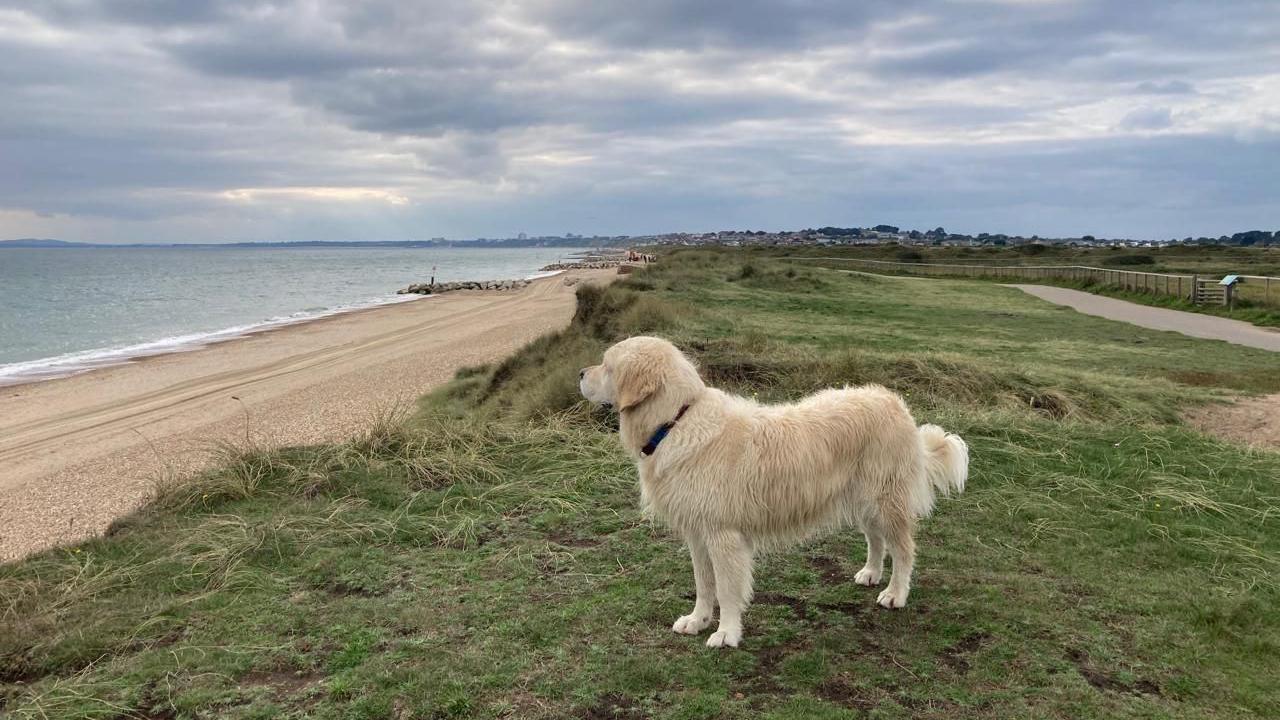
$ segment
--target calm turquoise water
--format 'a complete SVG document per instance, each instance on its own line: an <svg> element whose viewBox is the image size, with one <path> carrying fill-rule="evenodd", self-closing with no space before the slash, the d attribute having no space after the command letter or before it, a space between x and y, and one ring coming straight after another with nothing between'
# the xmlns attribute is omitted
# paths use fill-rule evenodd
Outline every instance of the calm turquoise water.
<svg viewBox="0 0 1280 720"><path fill-rule="evenodd" d="M398 249L392 248L272 249L162 248L35 249L0 248L0 385L62 375L139 356L188 348L235 336L255 328L298 321L361 307L418 298L395 295L396 289L431 278L433 265L437 281L522 278L575 251L563 248L479 249Z"/></svg>

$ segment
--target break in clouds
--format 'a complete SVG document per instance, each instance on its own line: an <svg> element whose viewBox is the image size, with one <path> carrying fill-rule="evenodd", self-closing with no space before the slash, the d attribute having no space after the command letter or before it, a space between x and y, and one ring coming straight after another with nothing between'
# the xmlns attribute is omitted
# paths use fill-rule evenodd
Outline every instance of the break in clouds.
<svg viewBox="0 0 1280 720"><path fill-rule="evenodd" d="M511 2L236 2L49 0L0 2L0 237L38 236L91 241L181 241L427 238L575 232L608 234L879 223L969 231L1168 238L1280 226L1280 11L1272 0L1211 2L1068 0L606 2L602 0Z"/></svg>

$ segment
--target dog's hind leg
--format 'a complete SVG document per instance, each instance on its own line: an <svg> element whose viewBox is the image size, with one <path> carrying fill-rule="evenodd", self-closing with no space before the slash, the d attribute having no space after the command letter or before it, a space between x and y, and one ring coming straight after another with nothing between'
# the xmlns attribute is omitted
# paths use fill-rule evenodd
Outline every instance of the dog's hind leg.
<svg viewBox="0 0 1280 720"><path fill-rule="evenodd" d="M753 550L749 542L741 533L734 531L722 531L710 535L706 540L707 549L714 569L716 594L720 608L719 626L706 643L708 647L738 647L742 635L742 614L750 600L752 592L752 576Z"/></svg>
<svg viewBox="0 0 1280 720"><path fill-rule="evenodd" d="M686 538L692 560L696 592L696 601L692 612L677 619L671 628L674 632L684 634L697 634L707 627L711 622L716 602L716 590L715 573L709 553L703 538L691 535Z"/></svg>
<svg viewBox="0 0 1280 720"><path fill-rule="evenodd" d="M879 584L882 579L884 567L885 545L884 539L878 526L868 524L864 532L867 545L867 556L865 564L856 574L854 580L858 585L871 586Z"/></svg>
<svg viewBox="0 0 1280 720"><path fill-rule="evenodd" d="M909 594L914 562L915 547L914 540L915 518L906 509L886 508L887 512L881 517L887 546L893 562L892 571L888 587L879 594L878 603L885 608L900 608L905 606Z"/></svg>

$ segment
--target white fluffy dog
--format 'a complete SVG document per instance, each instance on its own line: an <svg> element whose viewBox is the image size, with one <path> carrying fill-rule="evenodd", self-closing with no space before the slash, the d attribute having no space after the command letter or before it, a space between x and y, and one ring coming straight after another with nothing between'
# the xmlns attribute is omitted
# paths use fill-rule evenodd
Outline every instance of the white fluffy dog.
<svg viewBox="0 0 1280 720"><path fill-rule="evenodd" d="M604 354L603 363L580 371L580 391L590 401L619 408L621 442L637 460L643 509L659 516L683 537L691 553L697 597L692 612L674 621L674 632L696 635L710 624L715 606L720 606L719 626L706 643L709 647L738 646L742 635L741 616L752 595L753 554L757 551L797 542L821 530L857 525L866 536L867 560L854 581L870 586L881 582L886 547L893 560L893 573L877 602L888 609L906 605L914 559L914 531L917 519L930 514L936 493L961 492L967 476L968 450L964 440L933 425L918 426L899 395L878 385L825 390L794 404L767 406L705 386L692 363L669 341L652 337L632 337L613 346Z"/></svg>

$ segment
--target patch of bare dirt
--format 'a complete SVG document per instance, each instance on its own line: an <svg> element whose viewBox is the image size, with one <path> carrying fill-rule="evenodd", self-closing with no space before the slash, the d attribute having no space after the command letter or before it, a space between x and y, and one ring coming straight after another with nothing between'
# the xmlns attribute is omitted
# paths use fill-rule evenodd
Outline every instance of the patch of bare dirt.
<svg viewBox="0 0 1280 720"><path fill-rule="evenodd" d="M274 671L253 671L239 679L242 686L261 686L270 688L273 695L278 699L282 699L308 688L320 682L322 678L318 675L309 672L285 670Z"/></svg>
<svg viewBox="0 0 1280 720"><path fill-rule="evenodd" d="M823 556L813 556L807 559L811 567L818 572L824 582L832 584L837 584L845 582L848 578L842 567L838 561L829 557Z"/></svg>
<svg viewBox="0 0 1280 720"><path fill-rule="evenodd" d="M816 694L829 702L865 713L871 711L878 703L878 699L875 694L864 689L857 687L847 672L828 678L815 688Z"/></svg>
<svg viewBox="0 0 1280 720"><path fill-rule="evenodd" d="M600 545L602 541L596 537L585 537L567 528L556 528L547 533L547 538L559 546L573 548L591 548Z"/></svg>
<svg viewBox="0 0 1280 720"><path fill-rule="evenodd" d="M582 711L578 717L588 720L641 720L647 716L642 708L632 699L619 693L610 693L600 697L595 704Z"/></svg>
<svg viewBox="0 0 1280 720"><path fill-rule="evenodd" d="M991 636L985 632L976 632L968 635L954 645L942 651L940 660L958 674L963 675L969 672L971 665L968 657L979 649L990 640Z"/></svg>
<svg viewBox="0 0 1280 720"><path fill-rule="evenodd" d="M1088 651L1073 648L1067 650L1067 656L1076 666L1081 676L1092 686L1100 691L1123 693L1128 693L1136 695L1162 695L1161 689L1157 683L1147 679L1138 679L1132 684L1125 682L1114 674L1108 672L1091 662Z"/></svg>
<svg viewBox="0 0 1280 720"><path fill-rule="evenodd" d="M1280 393L1266 396L1238 399L1230 404L1210 405L1196 408L1186 413L1185 418L1194 427L1208 434L1230 441L1260 448L1280 449Z"/></svg>

